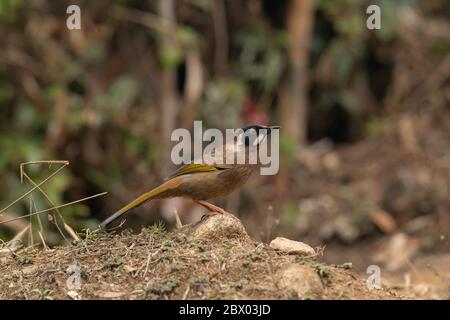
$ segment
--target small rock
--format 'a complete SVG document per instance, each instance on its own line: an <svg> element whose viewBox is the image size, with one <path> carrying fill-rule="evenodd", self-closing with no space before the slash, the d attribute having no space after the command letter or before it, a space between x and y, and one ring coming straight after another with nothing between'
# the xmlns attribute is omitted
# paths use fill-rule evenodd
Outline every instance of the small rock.
<svg viewBox="0 0 450 320"><path fill-rule="evenodd" d="M72 290L71 290L67 292L67 294L70 298L74 300L78 300L79 298L79 296L77 292Z"/></svg>
<svg viewBox="0 0 450 320"><path fill-rule="evenodd" d="M337 153L333 152L328 152L323 158L323 164L325 168L332 172L338 172L341 167L341 161Z"/></svg>
<svg viewBox="0 0 450 320"><path fill-rule="evenodd" d="M270 246L271 248L282 251L290 253L292 253L304 255L315 255L316 253L314 249L310 246L302 242L295 241L291 240L281 237L278 237L271 241Z"/></svg>
<svg viewBox="0 0 450 320"><path fill-rule="evenodd" d="M231 217L227 215L221 214L215 214L208 217L200 221L193 226L188 226L188 236L193 238L207 240L237 239L243 240L245 242L252 243L250 238L241 222L236 218Z"/></svg>
<svg viewBox="0 0 450 320"><path fill-rule="evenodd" d="M378 248L373 255L374 262L384 264L387 270L394 272L402 269L408 267L410 259L419 251L421 245L421 241L419 238L408 235L405 233L399 232L392 235L389 239L382 241Z"/></svg>
<svg viewBox="0 0 450 320"><path fill-rule="evenodd" d="M34 274L37 270L37 267L33 266L27 266L29 267L25 267L22 269L22 273L25 275L30 275Z"/></svg>
<svg viewBox="0 0 450 320"><path fill-rule="evenodd" d="M136 271L136 268L133 267L129 265L124 265L123 269L128 273L132 273Z"/></svg>
<svg viewBox="0 0 450 320"><path fill-rule="evenodd" d="M124 292L116 292L108 291L106 292L102 291L98 291L94 293L96 296L100 298L111 299L123 297L123 296L127 294Z"/></svg>
<svg viewBox="0 0 450 320"><path fill-rule="evenodd" d="M319 276L316 271L312 268L307 266L295 264L289 264L289 265L279 271L278 271L277 275L279 282L281 288L297 295L298 298L303 299L309 297L313 297L320 298L323 292L323 287L322 282Z"/></svg>

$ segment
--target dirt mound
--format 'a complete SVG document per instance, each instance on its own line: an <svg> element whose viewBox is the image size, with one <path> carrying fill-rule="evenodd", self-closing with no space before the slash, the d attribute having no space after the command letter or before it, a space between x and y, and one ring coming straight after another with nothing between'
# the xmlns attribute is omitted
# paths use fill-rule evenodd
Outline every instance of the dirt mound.
<svg viewBox="0 0 450 320"><path fill-rule="evenodd" d="M87 233L83 240L71 246L64 246L45 251L37 248L27 248L0 259L0 299L283 299L389 299L402 298L387 289L368 290L364 281L353 274L350 263L340 266L319 263L315 257L284 253L273 249L265 244L252 241L239 221L227 216L213 215L195 224L185 226L169 233L160 224L144 228L138 235L125 231L119 234L99 232Z"/></svg>

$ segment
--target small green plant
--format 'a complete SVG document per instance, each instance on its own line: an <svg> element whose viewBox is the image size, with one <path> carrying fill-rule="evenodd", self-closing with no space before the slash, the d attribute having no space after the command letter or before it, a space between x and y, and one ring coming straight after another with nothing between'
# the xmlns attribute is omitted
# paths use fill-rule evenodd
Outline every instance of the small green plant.
<svg viewBox="0 0 450 320"><path fill-rule="evenodd" d="M169 277L171 278L164 279L159 281L155 280L150 281L147 285L146 290L147 293L155 295L159 295L168 294L172 292L175 288L179 286L180 282L179 278L173 277Z"/></svg>
<svg viewBox="0 0 450 320"><path fill-rule="evenodd" d="M32 258L31 258L27 256L21 256L17 257L17 260L19 264L24 265L31 264L33 263Z"/></svg>
<svg viewBox="0 0 450 320"><path fill-rule="evenodd" d="M330 271L328 267L322 264L318 264L320 263L314 265L316 271L322 279L323 278L328 278L330 274Z"/></svg>
<svg viewBox="0 0 450 320"><path fill-rule="evenodd" d="M308 263L311 263L313 260L313 258L309 257L296 257L295 260L296 263L300 265L304 265Z"/></svg>
<svg viewBox="0 0 450 320"><path fill-rule="evenodd" d="M211 260L211 256L209 254L205 253L201 253L199 256L199 260L201 263L205 263L210 261Z"/></svg>
<svg viewBox="0 0 450 320"><path fill-rule="evenodd" d="M13 270L12 272L11 270L10 276L13 278L20 278L21 272L18 270Z"/></svg>
<svg viewBox="0 0 450 320"><path fill-rule="evenodd" d="M184 266L184 263L178 260L174 259L171 264L170 267L171 265L171 270L173 271L177 271L181 270Z"/></svg>
<svg viewBox="0 0 450 320"><path fill-rule="evenodd" d="M206 286L208 286L210 283L210 277L208 276L204 276L202 277L194 278L189 281L191 288L195 291L199 293L203 293Z"/></svg>
<svg viewBox="0 0 450 320"><path fill-rule="evenodd" d="M239 290L243 288L244 286L248 285L249 281L249 280L245 278L242 278L238 280L232 283L231 282L231 286L237 290Z"/></svg>
<svg viewBox="0 0 450 320"><path fill-rule="evenodd" d="M347 262L343 263L344 264L338 266L338 267L349 270L350 269L352 269L353 265L352 266L352 262Z"/></svg>
<svg viewBox="0 0 450 320"><path fill-rule="evenodd" d="M168 293L172 292L175 288L179 286L180 282L178 278L172 277L174 278L170 278L163 281L162 284L163 291L164 293Z"/></svg>
<svg viewBox="0 0 450 320"><path fill-rule="evenodd" d="M104 267L112 269L117 267L123 264L124 264L124 260L120 258L116 257L114 257L109 259L104 263Z"/></svg>
<svg viewBox="0 0 450 320"><path fill-rule="evenodd" d="M303 298L303 300L315 300L318 298L314 297L316 296L310 293L306 293Z"/></svg>
<svg viewBox="0 0 450 320"><path fill-rule="evenodd" d="M162 221L158 221L158 222L154 224L147 227L148 231L151 233L158 234L162 234L166 232L167 231L165 226L163 222Z"/></svg>
<svg viewBox="0 0 450 320"><path fill-rule="evenodd" d="M253 262L262 261L264 257L264 255L259 251L254 251L247 257Z"/></svg>

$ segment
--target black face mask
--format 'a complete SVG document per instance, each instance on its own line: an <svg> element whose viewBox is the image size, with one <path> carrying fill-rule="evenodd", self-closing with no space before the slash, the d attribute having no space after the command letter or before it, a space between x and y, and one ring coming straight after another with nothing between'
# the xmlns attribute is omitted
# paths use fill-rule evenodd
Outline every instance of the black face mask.
<svg viewBox="0 0 450 320"><path fill-rule="evenodd" d="M242 129L244 132L244 142L245 146L257 146L264 141L265 137L266 137L271 134L272 129L278 129L281 127L277 126L273 126L273 127L257 125L253 125Z"/></svg>

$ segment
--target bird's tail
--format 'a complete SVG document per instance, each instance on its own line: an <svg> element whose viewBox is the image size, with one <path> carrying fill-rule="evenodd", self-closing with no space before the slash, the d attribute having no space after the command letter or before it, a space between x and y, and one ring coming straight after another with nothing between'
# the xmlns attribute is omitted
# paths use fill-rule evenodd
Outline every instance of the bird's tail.
<svg viewBox="0 0 450 320"><path fill-rule="evenodd" d="M103 221L100 225L100 228L103 229L111 223L132 209L137 207L150 200L162 195L163 192L168 190L164 183L148 192L143 194L122 208Z"/></svg>

